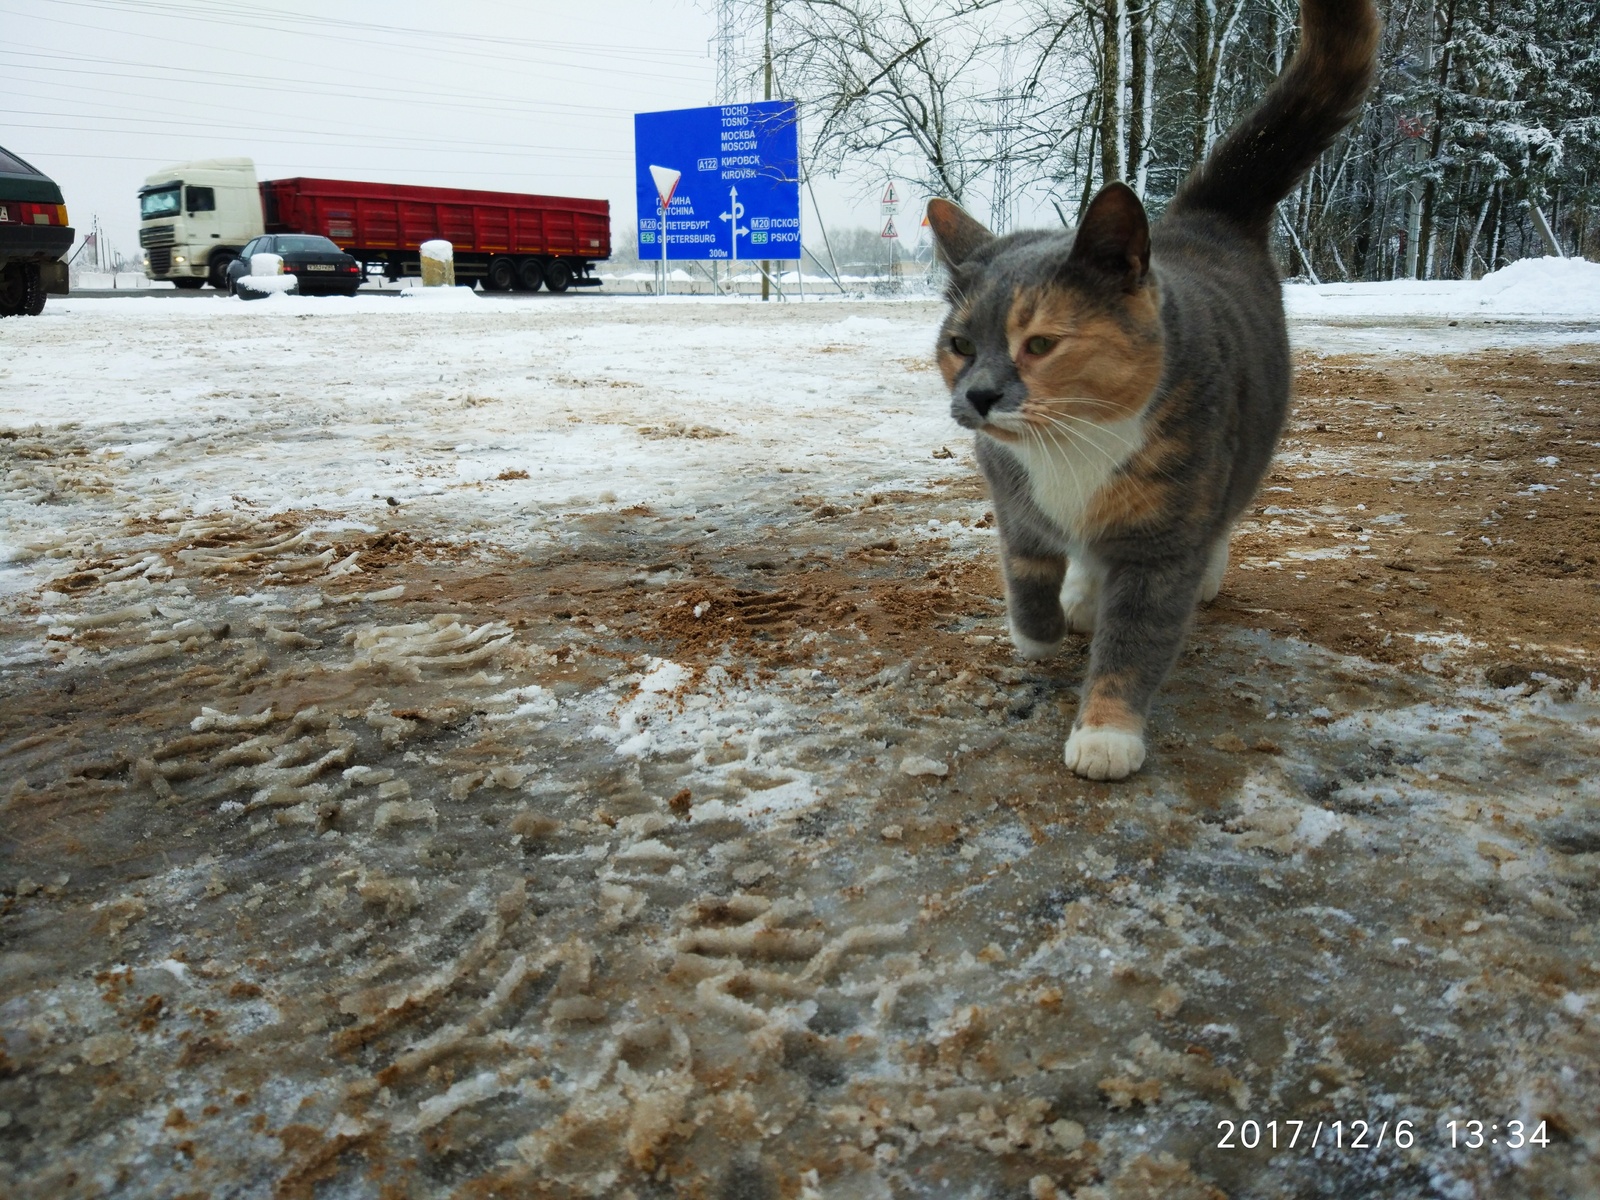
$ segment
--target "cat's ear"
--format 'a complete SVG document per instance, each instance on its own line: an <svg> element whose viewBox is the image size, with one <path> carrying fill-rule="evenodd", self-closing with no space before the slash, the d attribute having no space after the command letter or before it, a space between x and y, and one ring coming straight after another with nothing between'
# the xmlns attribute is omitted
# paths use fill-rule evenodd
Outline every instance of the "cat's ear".
<svg viewBox="0 0 1600 1200"><path fill-rule="evenodd" d="M954 203L941 198L933 198L927 204L927 216L940 259L949 267L958 267L977 250L995 238L989 230Z"/></svg>
<svg viewBox="0 0 1600 1200"><path fill-rule="evenodd" d="M1149 222L1143 206L1135 192L1123 182L1113 182L1104 186L1091 202L1082 219L1068 261L1069 268L1086 268L1120 281L1130 291L1142 285L1149 270L1150 250Z"/></svg>

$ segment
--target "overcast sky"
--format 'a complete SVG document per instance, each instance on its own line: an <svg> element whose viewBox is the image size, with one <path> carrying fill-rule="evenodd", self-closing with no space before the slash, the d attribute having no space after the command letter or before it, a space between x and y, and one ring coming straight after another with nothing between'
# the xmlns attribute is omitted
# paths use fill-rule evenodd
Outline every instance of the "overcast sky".
<svg viewBox="0 0 1600 1200"><path fill-rule="evenodd" d="M137 190L146 176L176 162L220 156L251 156L262 179L300 175L602 197L611 200L615 237L631 232L634 218L632 114L710 103L716 92L713 6L691 0L223 0L0 0L0 141L61 184L74 224L84 233L96 214L119 250L137 251ZM830 228L877 223L877 195L818 180L818 195ZM805 204L808 244L816 222Z"/></svg>

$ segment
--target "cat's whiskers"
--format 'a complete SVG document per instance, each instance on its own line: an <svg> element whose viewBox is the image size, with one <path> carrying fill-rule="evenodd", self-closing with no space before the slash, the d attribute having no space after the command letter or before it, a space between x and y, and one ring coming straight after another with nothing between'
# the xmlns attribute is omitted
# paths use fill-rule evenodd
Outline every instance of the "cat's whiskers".
<svg viewBox="0 0 1600 1200"><path fill-rule="evenodd" d="M1066 423L1052 418L1028 421L1027 435L1039 442L1059 449L1068 447L1080 454L1096 453L1113 469L1121 465L1123 457L1106 448Z"/></svg>
<svg viewBox="0 0 1600 1200"><path fill-rule="evenodd" d="M1087 397L1052 397L1039 400L1030 400L1023 413L1061 429L1067 421L1089 429L1093 435L1092 443L1099 449L1101 439L1108 438L1121 444L1122 448L1131 453L1144 445L1144 438L1140 436L1126 437L1114 427L1103 422L1064 412L1034 408L1035 405L1054 405L1077 404L1087 407L1101 407L1100 402ZM1145 465L1144 472L1158 477L1175 478L1174 473L1163 460ZM1082 444L1083 438L1074 435L1073 444ZM1046 439L1055 444L1060 444L1057 438Z"/></svg>
<svg viewBox="0 0 1600 1200"><path fill-rule="evenodd" d="M1127 453L1137 448L1139 441L1101 423L1066 414L1024 410L1023 416L1028 428L1028 432L1042 440L1060 446L1063 441L1082 451L1092 451L1102 456L1113 466L1120 466ZM1106 437L1118 444L1123 453L1119 455L1101 444L1100 437ZM1097 436L1088 436L1090 431Z"/></svg>
<svg viewBox="0 0 1600 1200"><path fill-rule="evenodd" d="M1038 409L1047 411L1054 408L1063 408L1074 407L1102 414L1106 414L1110 408L1107 403L1097 398L1084 396L1044 396L1029 398L1024 407L1028 410ZM1113 422L1125 419L1126 414L1110 417ZM1092 423L1104 425L1108 422L1096 420Z"/></svg>
<svg viewBox="0 0 1600 1200"><path fill-rule="evenodd" d="M1107 439L1126 449L1131 449L1139 444L1139 438L1127 436L1124 432L1100 422L1064 413L1043 411L1036 414L1027 414L1033 424L1077 429L1087 435L1092 435L1096 441Z"/></svg>

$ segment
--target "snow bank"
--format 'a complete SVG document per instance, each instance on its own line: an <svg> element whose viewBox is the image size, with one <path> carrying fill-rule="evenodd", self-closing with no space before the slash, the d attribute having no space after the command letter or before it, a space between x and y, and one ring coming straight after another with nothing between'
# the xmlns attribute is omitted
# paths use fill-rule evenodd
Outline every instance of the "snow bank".
<svg viewBox="0 0 1600 1200"><path fill-rule="evenodd" d="M449 285L444 286L407 288L402 290L398 297L406 311L456 311L477 309L482 302L471 286Z"/></svg>
<svg viewBox="0 0 1600 1200"><path fill-rule="evenodd" d="M1508 310L1534 312L1573 311L1587 315L1600 314L1600 264L1579 258L1544 258L1520 260L1484 277L1479 282L1480 287L1494 290L1495 305Z"/></svg>
<svg viewBox="0 0 1600 1200"><path fill-rule="evenodd" d="M285 295L297 289L297 279L293 274L288 275L247 275L240 278L238 284L242 290L265 295Z"/></svg>
<svg viewBox="0 0 1600 1200"><path fill-rule="evenodd" d="M1488 317L1509 316L1600 317L1600 265L1583 259L1546 258L1522 260L1476 281L1434 280L1313 285L1289 284L1283 288L1288 315L1299 318L1353 317L1460 316Z"/></svg>

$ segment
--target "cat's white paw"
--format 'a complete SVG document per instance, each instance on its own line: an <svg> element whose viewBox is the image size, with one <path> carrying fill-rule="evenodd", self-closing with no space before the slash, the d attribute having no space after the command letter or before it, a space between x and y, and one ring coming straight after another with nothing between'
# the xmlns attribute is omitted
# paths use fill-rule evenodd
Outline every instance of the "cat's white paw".
<svg viewBox="0 0 1600 1200"><path fill-rule="evenodd" d="M1212 550L1202 582L1200 597L1201 603L1211 603L1219 593L1228 563L1229 553L1228 541L1224 537Z"/></svg>
<svg viewBox="0 0 1600 1200"><path fill-rule="evenodd" d="M1099 594L1104 572L1094 560L1080 555L1070 560L1060 598L1069 628L1078 634L1092 634L1096 623Z"/></svg>
<svg viewBox="0 0 1600 1200"><path fill-rule="evenodd" d="M1098 604L1098 597L1096 593L1073 588L1069 586L1062 595L1063 608L1068 626L1073 632L1081 634L1092 634L1095 626Z"/></svg>
<svg viewBox="0 0 1600 1200"><path fill-rule="evenodd" d="M1066 765L1077 774L1095 780L1120 780L1137 771L1144 762L1145 754L1144 738L1139 734L1123 730L1100 727L1085 727L1074 730L1065 743L1064 756Z"/></svg>
<svg viewBox="0 0 1600 1200"><path fill-rule="evenodd" d="M1060 648L1061 642L1048 643L1035 640L1022 633L1012 624L1008 630L1018 657L1027 660L1040 660L1053 656Z"/></svg>

